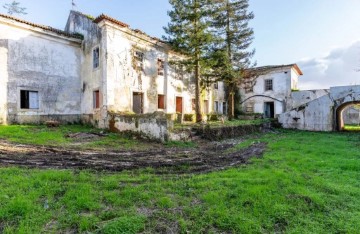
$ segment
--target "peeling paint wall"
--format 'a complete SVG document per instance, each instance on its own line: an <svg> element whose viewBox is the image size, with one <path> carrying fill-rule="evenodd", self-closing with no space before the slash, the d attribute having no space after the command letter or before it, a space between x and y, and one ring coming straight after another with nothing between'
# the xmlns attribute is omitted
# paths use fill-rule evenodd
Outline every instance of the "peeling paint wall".
<svg viewBox="0 0 360 234"><path fill-rule="evenodd" d="M0 124L6 124L7 122L7 92L8 72L8 40L6 39L0 39Z"/></svg>
<svg viewBox="0 0 360 234"><path fill-rule="evenodd" d="M334 87L330 88L330 91L319 91L318 94L327 94L294 108L287 112L280 115L279 121L284 128L292 128L304 130L319 131L335 131L339 126L339 111L342 111L346 107L354 103L360 103L360 86L342 86L340 87ZM303 100L303 98L299 98L299 100Z"/></svg>
<svg viewBox="0 0 360 234"><path fill-rule="evenodd" d="M290 96L287 100L287 102L286 109L289 110L293 108L295 108L323 96L329 94L330 90L325 89L321 89L319 90L310 90L298 91L292 92Z"/></svg>
<svg viewBox="0 0 360 234"><path fill-rule="evenodd" d="M256 82L253 88L253 92L246 93L244 89L240 89L242 100L245 100L242 104L244 112L249 109L249 106L252 106L253 113L264 113L264 108L265 102L274 102L275 116L276 116L282 113L286 110L286 103L291 93L292 88L297 88L298 74L292 69L278 69L277 71L273 71L269 73L260 76L256 78ZM265 80L272 80L273 84L273 90L265 91Z"/></svg>
<svg viewBox="0 0 360 234"><path fill-rule="evenodd" d="M0 37L2 40L2 45L6 44L8 48L1 46L0 52L1 64L0 72L6 75L1 80L1 95L7 94L5 98L1 96L0 100L6 100L7 123L38 123L47 117L52 116L70 122L78 121L81 113L80 108L80 52L80 40L72 40L59 36L54 33L34 30L30 27L27 28L21 24L17 24L9 20L2 19L0 22ZM21 108L20 103L21 102L20 95L21 90L35 91L38 92L38 108L34 109L29 109ZM2 65L6 64L6 68Z"/></svg>
<svg viewBox="0 0 360 234"><path fill-rule="evenodd" d="M108 117L110 118L109 122L110 130L117 132L124 132L129 131L138 133L150 139L154 140L158 140L163 142L168 140L169 133L168 131L172 126L172 121L166 119L165 114L161 113L146 114L142 115L126 115L112 114Z"/></svg>

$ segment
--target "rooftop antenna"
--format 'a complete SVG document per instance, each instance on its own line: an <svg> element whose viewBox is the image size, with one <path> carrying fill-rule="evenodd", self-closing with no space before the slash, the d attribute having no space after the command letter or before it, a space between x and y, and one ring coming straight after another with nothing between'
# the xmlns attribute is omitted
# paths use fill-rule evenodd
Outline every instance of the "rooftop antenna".
<svg viewBox="0 0 360 234"><path fill-rule="evenodd" d="M74 0L72 0L72 10L73 10L77 7Z"/></svg>

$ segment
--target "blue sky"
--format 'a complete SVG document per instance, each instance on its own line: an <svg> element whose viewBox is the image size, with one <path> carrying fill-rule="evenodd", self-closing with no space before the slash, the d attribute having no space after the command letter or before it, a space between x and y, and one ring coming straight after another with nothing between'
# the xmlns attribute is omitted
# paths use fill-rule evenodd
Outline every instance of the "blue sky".
<svg viewBox="0 0 360 234"><path fill-rule="evenodd" d="M360 0L250 0L250 9L255 13L255 19L250 23L255 32L255 39L253 45L256 50L254 58L258 65L265 65L298 63L305 74L300 81L300 88L310 89L321 88L337 85L360 84L360 73L355 71L360 68ZM166 25L169 19L166 12L171 8L167 0L75 0L77 10L95 16L104 13L126 23L130 24L132 28L138 28L153 36L161 37L164 33L162 27ZM60 29L64 28L71 5L71 0L18 0L26 7L28 14L20 17L30 21L55 27ZM0 0L0 3L10 2L10 0ZM0 9L3 14L6 9Z"/></svg>

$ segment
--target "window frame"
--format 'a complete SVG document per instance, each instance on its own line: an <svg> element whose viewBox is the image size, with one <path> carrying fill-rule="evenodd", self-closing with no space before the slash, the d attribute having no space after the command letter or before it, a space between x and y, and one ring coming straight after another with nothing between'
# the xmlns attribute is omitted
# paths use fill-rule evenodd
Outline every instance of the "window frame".
<svg viewBox="0 0 360 234"><path fill-rule="evenodd" d="M264 89L265 93L267 91L274 91L273 80L274 79L265 79L264 82ZM270 87L269 84L267 82L271 82L271 89L268 88Z"/></svg>
<svg viewBox="0 0 360 234"><path fill-rule="evenodd" d="M164 76L165 74L165 61L163 59L159 58L158 57L157 64L158 76Z"/></svg>
<svg viewBox="0 0 360 234"><path fill-rule="evenodd" d="M99 46L95 46L92 51L92 60L93 70L95 70L99 69L100 65L100 48ZM94 53L97 51L97 54ZM95 56L96 54L97 56L97 57Z"/></svg>
<svg viewBox="0 0 360 234"><path fill-rule="evenodd" d="M143 51L139 50L135 50L133 55L134 57L135 63L136 61L135 67L136 65L135 69L140 71L144 71L144 65L145 57L145 53Z"/></svg>
<svg viewBox="0 0 360 234"><path fill-rule="evenodd" d="M38 90L26 89L20 89L19 96L20 94L19 98L20 102L19 103L19 109L22 110L31 110L35 111L40 110L40 94ZM36 93L37 98L37 102L36 107L32 107L31 102L32 104L30 97L30 93ZM24 100L25 101L27 101L27 105L23 105L23 99L22 97L24 96L21 94L26 92L27 94L27 99Z"/></svg>

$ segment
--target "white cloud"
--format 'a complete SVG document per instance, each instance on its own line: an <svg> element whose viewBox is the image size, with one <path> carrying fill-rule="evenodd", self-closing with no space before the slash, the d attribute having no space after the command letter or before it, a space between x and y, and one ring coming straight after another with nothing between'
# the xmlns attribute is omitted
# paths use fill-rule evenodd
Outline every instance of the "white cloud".
<svg viewBox="0 0 360 234"><path fill-rule="evenodd" d="M318 89L327 88L335 86L360 85L360 40L347 47L333 49L326 55L320 58L304 59L298 62L299 68L303 71L304 75L299 78L299 88L304 90L311 89Z"/></svg>

